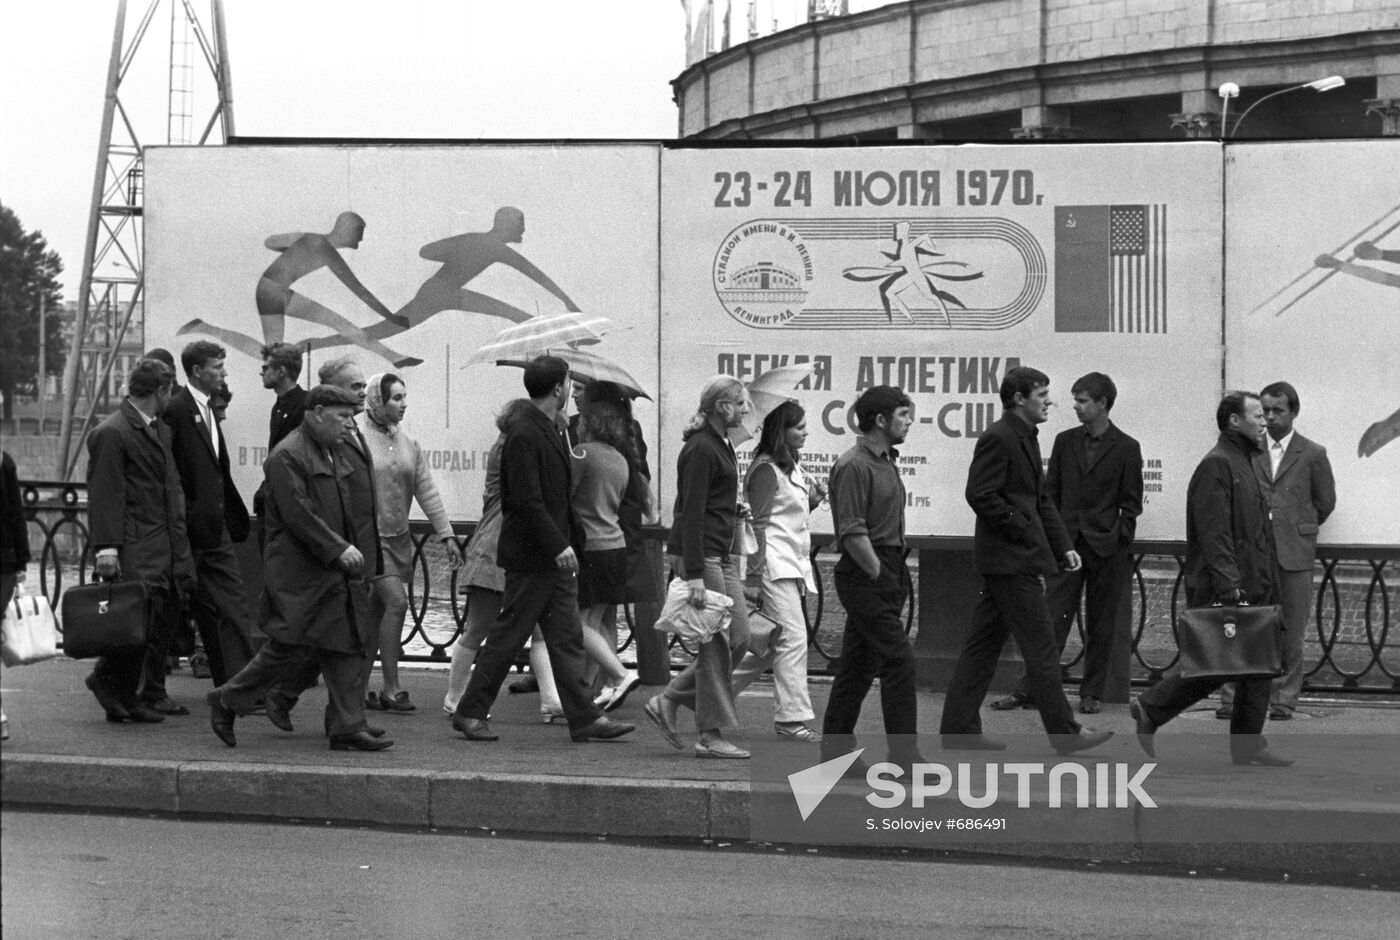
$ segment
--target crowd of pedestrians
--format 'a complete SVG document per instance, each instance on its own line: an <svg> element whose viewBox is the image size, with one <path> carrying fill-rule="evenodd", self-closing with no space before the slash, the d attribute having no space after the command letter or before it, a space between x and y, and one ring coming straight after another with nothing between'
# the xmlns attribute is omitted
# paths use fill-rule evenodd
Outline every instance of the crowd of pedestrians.
<svg viewBox="0 0 1400 940"><path fill-rule="evenodd" d="M527 642L543 722L564 722L574 743L623 737L636 728L611 716L641 681L616 655L618 605L661 599L642 546L642 523L655 516L645 442L627 390L608 382L572 381L566 361L543 355L525 364L523 397L503 407L488 457L481 519L464 547L456 537L420 445L407 430L408 383L391 371L367 377L350 356L326 362L309 391L300 387L299 349L281 342L263 349L263 387L275 393L263 479L253 498L255 526L231 477L222 416L229 404L222 346L197 340L180 354L186 384L176 383L170 354L154 350L134 367L121 405L88 436L90 541L98 577L141 581L152 602L146 649L100 658L86 682L108 721L155 724L190 712L165 692L171 638L187 616L195 623L213 674L207 704L213 734L234 748L236 720L257 712L289 732L296 702L321 679L327 690L324 731L333 750L383 750L393 744L370 714L417 712L397 669L415 553L407 519L416 500L467 596L465 625L454 647L442 708L467 741L493 742L490 708ZM682 715L692 715L697 758L743 759L735 697L762 673L773 672L775 736L817 745L826 760L851 752L862 703L877 679L891 761L918 762L914 655L901 618L910 588L905 512L909 501L897 451L915 426L913 401L895 386L868 387L852 406L859 436L822 481L803 468L807 415L792 399L767 413L745 474L732 441L754 407L744 382L721 374L707 381L682 436L667 552L683 608L728 607L727 627L703 639L693 660L642 708L666 743L683 749ZM1118 393L1109 376L1090 372L1070 386L1079 426L1059 433L1043 466L1037 430L1049 415L1051 378L1038 370L1017 366L1001 382L1002 417L977 440L964 493L976 519L974 559L983 584L938 726L944 748L995 751L1006 745L983 734L980 710L1008 636L1020 647L1026 675L993 709L1037 708L1051 745L1063 755L1095 748L1112 735L1083 727L1066 697L1058 660L1084 596L1086 673L1076 711L1097 715L1109 672L1126 668L1127 649L1113 640L1143 498L1141 448L1109 419ZM1325 450L1294 431L1299 395L1285 382L1261 393L1227 392L1217 408L1219 442L1199 464L1187 492L1186 588L1188 605L1282 603L1289 641L1283 678L1241 677L1223 706L1236 762L1286 766L1263 740L1264 722L1292 717L1301 675L1301 634L1311 596L1311 550L1336 500ZM817 588L812 563L812 513L828 501L840 556L833 573L847 622L826 711L818 726L808 687L804 599ZM1223 683L1169 675L1131 704L1135 734L1150 755L1156 729ZM262 551L264 588L255 605L245 592L234 548L255 530ZM8 598L29 557L22 530L6 526L2 593ZM15 475L5 455L6 499ZM370 689L376 657L381 685Z"/></svg>

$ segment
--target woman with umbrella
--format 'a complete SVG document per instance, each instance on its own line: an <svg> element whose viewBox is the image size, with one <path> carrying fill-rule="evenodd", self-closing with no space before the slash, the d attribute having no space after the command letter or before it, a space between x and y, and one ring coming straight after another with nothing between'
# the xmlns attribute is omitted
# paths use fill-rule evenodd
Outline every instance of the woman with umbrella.
<svg viewBox="0 0 1400 940"><path fill-rule="evenodd" d="M370 705L389 712L407 712L416 710L407 693L399 688L398 662L401 652L400 637L408 606L407 584L411 581L414 549L408 519L412 501L416 499L443 545L454 571L464 562L444 506L420 445L403 431L400 425L407 408L407 388L399 377L389 372L371 376L367 385L366 410L358 419L373 462L376 514L385 571L373 582L373 589L384 610L378 631L383 687L378 697L370 693Z"/></svg>
<svg viewBox="0 0 1400 940"><path fill-rule="evenodd" d="M673 747L683 747L675 723L682 704L695 710L699 740L695 747L696 757L738 759L750 757L749 752L724 739L723 731L738 725L731 679L733 664L746 651L749 636L746 607L735 558L731 553L739 512L737 459L726 434L740 426L752 407L744 384L732 376L716 375L703 388L699 407L683 434L684 443L677 464L677 492L671 538L667 548L675 575L687 582L691 606L704 608L707 590L726 594L734 601L728 637L719 632L702 643L694 661L645 706L646 713Z"/></svg>

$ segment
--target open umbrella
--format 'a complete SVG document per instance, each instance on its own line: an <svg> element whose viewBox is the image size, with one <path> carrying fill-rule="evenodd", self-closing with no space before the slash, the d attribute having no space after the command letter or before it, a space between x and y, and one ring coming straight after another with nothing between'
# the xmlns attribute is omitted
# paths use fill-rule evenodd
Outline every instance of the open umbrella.
<svg viewBox="0 0 1400 940"><path fill-rule="evenodd" d="M616 384L629 396L651 399L650 395L634 377L618 364L593 352L587 350L564 347L546 350L539 353L557 357L568 363L573 377L586 381L606 381ZM530 359L503 358L495 361L497 365L525 367Z"/></svg>
<svg viewBox="0 0 1400 940"><path fill-rule="evenodd" d="M579 313L564 313L531 318L504 330L489 342L478 349L467 361L466 365L511 359L527 360L551 350L556 350L597 343L613 325L610 318Z"/></svg>
<svg viewBox="0 0 1400 940"><path fill-rule="evenodd" d="M812 375L814 369L811 363L775 367L765 372L745 384L752 404L752 411L741 428L730 432L730 438L733 443L738 444L758 436L765 418L783 402L796 399L794 393L796 385Z"/></svg>

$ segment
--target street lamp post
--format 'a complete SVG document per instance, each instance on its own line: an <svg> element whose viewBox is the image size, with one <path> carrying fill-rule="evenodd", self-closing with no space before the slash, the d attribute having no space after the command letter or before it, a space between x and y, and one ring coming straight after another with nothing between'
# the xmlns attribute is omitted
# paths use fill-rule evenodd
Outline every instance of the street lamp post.
<svg viewBox="0 0 1400 940"><path fill-rule="evenodd" d="M1243 122L1256 107L1272 98L1294 91L1309 88L1319 92L1325 92L1345 85L1345 78L1334 75L1277 90L1262 97L1247 108L1236 121L1234 127L1228 133L1224 133L1225 125L1222 118L1222 132L1226 138L1233 138ZM1219 93L1228 108L1228 100L1238 95L1240 87L1233 83L1227 83L1221 86ZM1227 90L1233 91L1227 95Z"/></svg>

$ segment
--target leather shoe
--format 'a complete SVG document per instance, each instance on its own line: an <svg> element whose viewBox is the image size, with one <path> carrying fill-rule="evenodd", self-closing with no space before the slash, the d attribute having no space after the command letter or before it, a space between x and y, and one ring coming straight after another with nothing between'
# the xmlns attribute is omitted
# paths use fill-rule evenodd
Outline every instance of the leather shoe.
<svg viewBox="0 0 1400 940"><path fill-rule="evenodd" d="M497 741L500 737L491 730L487 720L454 715L452 719L452 727L461 733L467 740L487 742Z"/></svg>
<svg viewBox="0 0 1400 940"><path fill-rule="evenodd" d="M1268 719L1272 721L1285 721L1292 720L1294 716L1293 711L1282 706L1274 706L1269 709L1268 715Z"/></svg>
<svg viewBox="0 0 1400 940"><path fill-rule="evenodd" d="M184 706L177 703L167 697L158 701L146 702L141 703L147 708L167 716L184 716L190 714L189 709Z"/></svg>
<svg viewBox="0 0 1400 940"><path fill-rule="evenodd" d="M1036 704L1029 696L1022 692L1016 691L989 704L992 709L997 710L1031 709L1036 708Z"/></svg>
<svg viewBox="0 0 1400 940"><path fill-rule="evenodd" d="M365 731L373 737L379 738L384 736L386 732L384 728L371 725L366 725ZM324 717L324 736L331 737L331 717L329 707Z"/></svg>
<svg viewBox="0 0 1400 940"><path fill-rule="evenodd" d="M1091 696L1081 696L1079 704L1078 711L1083 714L1098 714L1101 709L1100 701L1097 697Z"/></svg>
<svg viewBox="0 0 1400 940"><path fill-rule="evenodd" d="M572 741L576 743L585 743L591 740L608 740L618 738L635 730L635 725L628 723L613 721L603 715L592 722L579 728L571 730L570 735Z"/></svg>
<svg viewBox="0 0 1400 940"><path fill-rule="evenodd" d="M220 691L216 689L208 692L207 699L210 709L210 720L211 728L217 737L229 747L236 747L236 736L234 730L235 712L224 704Z"/></svg>
<svg viewBox="0 0 1400 940"><path fill-rule="evenodd" d="M85 684L107 714L109 720L121 721L128 717L127 710L116 691L112 688L94 672L86 677Z"/></svg>
<svg viewBox="0 0 1400 940"><path fill-rule="evenodd" d="M165 720L166 715L140 702L131 702L126 705L127 720L136 723L159 723Z"/></svg>
<svg viewBox="0 0 1400 940"><path fill-rule="evenodd" d="M1059 755L1067 755L1091 749L1104 743L1113 737L1114 732L1110 731L1095 732L1088 729L1082 729L1075 735L1055 736L1060 739L1054 743L1054 748Z"/></svg>
<svg viewBox="0 0 1400 940"><path fill-rule="evenodd" d="M1256 765L1274 767L1286 767L1291 766L1296 762L1292 759L1284 758L1275 754L1266 748L1262 748L1248 755L1232 755L1233 762L1237 765Z"/></svg>
<svg viewBox="0 0 1400 940"><path fill-rule="evenodd" d="M1155 743L1154 736L1157 726L1151 719L1137 696L1130 705L1130 713L1135 722L1135 730L1138 743L1144 752L1150 757L1155 757Z"/></svg>
<svg viewBox="0 0 1400 940"><path fill-rule="evenodd" d="M1220 705L1215 712L1215 717L1220 720L1231 720L1233 716L1233 705Z"/></svg>
<svg viewBox="0 0 1400 940"><path fill-rule="evenodd" d="M293 732L294 728L290 716L290 710L284 701L272 694L268 694L264 699L264 711L266 716L273 725L284 732Z"/></svg>
<svg viewBox="0 0 1400 940"><path fill-rule="evenodd" d="M349 750L372 751L382 750L392 746L393 741L383 738L377 738L366 731L359 731L348 734L332 736L329 740L329 746L331 751L344 751Z"/></svg>
<svg viewBox="0 0 1400 940"><path fill-rule="evenodd" d="M1006 749L1006 743L988 738L981 734L943 734L941 738L942 748L946 750L993 751L1001 751Z"/></svg>

